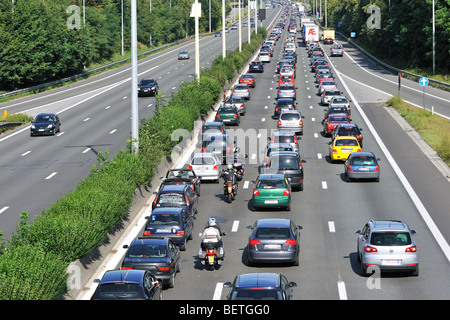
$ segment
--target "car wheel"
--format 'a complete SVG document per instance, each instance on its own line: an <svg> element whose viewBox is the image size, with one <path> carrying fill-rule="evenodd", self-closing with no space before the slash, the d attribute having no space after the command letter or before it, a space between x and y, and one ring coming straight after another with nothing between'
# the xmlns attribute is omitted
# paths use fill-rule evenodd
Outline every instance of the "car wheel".
<svg viewBox="0 0 450 320"><path fill-rule="evenodd" d="M417 277L419 274L419 266L416 266L418 267L414 270L413 271L411 275Z"/></svg>
<svg viewBox="0 0 450 320"><path fill-rule="evenodd" d="M170 289L171 288L174 288L175 280L175 272L174 272L171 277L169 284Z"/></svg>
<svg viewBox="0 0 450 320"><path fill-rule="evenodd" d="M367 273L367 267L361 260L360 265L361 276L367 277L365 276L369 275Z"/></svg>
<svg viewBox="0 0 450 320"><path fill-rule="evenodd" d="M180 247L181 252L182 251L185 251L186 249L186 238L183 243Z"/></svg>

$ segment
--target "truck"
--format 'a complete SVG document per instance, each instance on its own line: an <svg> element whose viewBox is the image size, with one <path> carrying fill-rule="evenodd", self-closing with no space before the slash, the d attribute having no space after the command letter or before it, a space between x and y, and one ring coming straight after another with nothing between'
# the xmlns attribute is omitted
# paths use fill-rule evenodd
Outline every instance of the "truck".
<svg viewBox="0 0 450 320"><path fill-rule="evenodd" d="M308 23L310 24L314 23L313 22L311 17L301 17L300 20L300 26L302 31L303 29L304 24Z"/></svg>
<svg viewBox="0 0 450 320"><path fill-rule="evenodd" d="M335 30L324 30L323 33L323 43L326 44L332 44L334 43L335 35Z"/></svg>
<svg viewBox="0 0 450 320"><path fill-rule="evenodd" d="M305 24L303 27L303 39L305 43L319 42L319 26L315 24Z"/></svg>

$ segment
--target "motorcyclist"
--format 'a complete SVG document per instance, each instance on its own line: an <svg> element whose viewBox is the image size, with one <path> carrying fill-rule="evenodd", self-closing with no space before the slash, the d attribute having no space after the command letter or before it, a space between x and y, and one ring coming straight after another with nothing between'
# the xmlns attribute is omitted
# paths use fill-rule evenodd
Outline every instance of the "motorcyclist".
<svg viewBox="0 0 450 320"><path fill-rule="evenodd" d="M236 196L238 187L237 182L236 173L234 170L233 164L232 163L228 163L227 165L227 169L223 170L221 174L221 176L224 180L224 194L228 193L227 192L227 186L226 182L229 181L231 181L233 186L233 189Z"/></svg>
<svg viewBox="0 0 450 320"><path fill-rule="evenodd" d="M201 244L201 249L206 250L206 245L203 240L206 239L217 239L217 246L218 250L222 252L222 259L224 251L223 248L222 236L227 235L221 231L218 223L214 217L210 217L208 220L207 224L205 227L201 236L202 243Z"/></svg>

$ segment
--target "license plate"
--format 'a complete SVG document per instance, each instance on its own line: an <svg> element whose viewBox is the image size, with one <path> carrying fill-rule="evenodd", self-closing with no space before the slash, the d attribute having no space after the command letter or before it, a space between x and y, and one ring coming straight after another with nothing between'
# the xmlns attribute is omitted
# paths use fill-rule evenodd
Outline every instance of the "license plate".
<svg viewBox="0 0 450 320"><path fill-rule="evenodd" d="M263 203L268 204L277 204L278 202L278 200L265 200L265 202Z"/></svg>
<svg viewBox="0 0 450 320"><path fill-rule="evenodd" d="M214 261L214 256L208 256L208 261L209 263L213 263Z"/></svg>
<svg viewBox="0 0 450 320"><path fill-rule="evenodd" d="M382 265L399 265L401 264L401 260L397 259L388 259L386 260L382 260Z"/></svg>
<svg viewBox="0 0 450 320"><path fill-rule="evenodd" d="M169 229L157 229L156 232L159 233L169 233L172 231Z"/></svg>
<svg viewBox="0 0 450 320"><path fill-rule="evenodd" d="M44 131L44 129L38 129L38 131Z"/></svg>
<svg viewBox="0 0 450 320"><path fill-rule="evenodd" d="M279 249L282 247L278 244L266 244L265 246L264 244L264 249Z"/></svg>
<svg viewBox="0 0 450 320"><path fill-rule="evenodd" d="M353 152L351 151L354 149L342 149L342 152L347 153Z"/></svg>
<svg viewBox="0 0 450 320"><path fill-rule="evenodd" d="M359 171L369 171L370 169L366 167L363 167L359 168Z"/></svg>

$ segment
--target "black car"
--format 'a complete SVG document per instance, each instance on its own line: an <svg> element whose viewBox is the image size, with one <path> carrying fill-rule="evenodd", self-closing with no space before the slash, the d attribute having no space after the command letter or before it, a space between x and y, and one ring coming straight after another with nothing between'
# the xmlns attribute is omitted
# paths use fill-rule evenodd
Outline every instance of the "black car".
<svg viewBox="0 0 450 320"><path fill-rule="evenodd" d="M185 184L190 185L193 191L199 196L200 196L201 185L201 181L199 177L195 173L193 170L180 168L182 169L171 169L167 171L165 178L161 178L162 182L161 184L167 184L165 185L176 184Z"/></svg>
<svg viewBox="0 0 450 320"><path fill-rule="evenodd" d="M359 143L361 148L363 147L363 137L361 132L363 128L359 128L356 124L338 124L334 129L332 133L332 139L331 137L332 142L337 136L352 136L356 137Z"/></svg>
<svg viewBox="0 0 450 320"><path fill-rule="evenodd" d="M162 288L160 283L149 270L134 269L132 270L110 270L106 271L101 280L97 279L95 281L98 285L91 299L92 300L162 300Z"/></svg>
<svg viewBox="0 0 450 320"><path fill-rule="evenodd" d="M297 189L303 192L303 184L304 172L302 162L300 155L296 152L292 151L281 151L272 153L268 160L266 169L266 173L279 173L284 174L289 181L293 189Z"/></svg>
<svg viewBox="0 0 450 320"><path fill-rule="evenodd" d="M158 208L184 208L190 216L194 216L197 212L198 208L198 196L192 189L189 185L183 185L162 185L161 186L152 204L152 211Z"/></svg>
<svg viewBox="0 0 450 320"><path fill-rule="evenodd" d="M123 248L127 249L127 251L122 262L121 269L124 270L134 270L136 269L149 270L156 279L166 286L173 288L175 276L180 270L180 251L174 242L169 238L155 238L139 237L134 239L130 245L124 245Z"/></svg>
<svg viewBox="0 0 450 320"><path fill-rule="evenodd" d="M159 90L159 86L156 80L154 79L143 79L139 82L138 87L138 96L145 96L152 95L156 96L157 95Z"/></svg>
<svg viewBox="0 0 450 320"><path fill-rule="evenodd" d="M275 104L273 119L278 119L282 109L294 110L296 109L295 106L296 104L292 98L279 98Z"/></svg>
<svg viewBox="0 0 450 320"><path fill-rule="evenodd" d="M227 156L232 154L232 148L233 144L229 135L225 134L215 134L217 133L209 134L207 133L203 135L201 149L202 147L202 152L211 152L215 154L218 158L224 165L226 162Z"/></svg>
<svg viewBox="0 0 450 320"><path fill-rule="evenodd" d="M292 288L298 285L294 282L289 282L284 275L276 273L250 273L246 274L240 274L236 276L233 282L225 282L222 286L232 288L227 295L227 300L290 300L293 296Z"/></svg>
<svg viewBox="0 0 450 320"><path fill-rule="evenodd" d="M186 244L187 240L191 240L193 237L194 221L193 223L194 217L189 215L184 208L158 208L152 211L151 215L147 217L147 221L143 235L149 237L169 237L175 244L179 246L182 251L186 251Z"/></svg>
<svg viewBox="0 0 450 320"><path fill-rule="evenodd" d="M30 136L39 135L54 135L55 133L60 131L61 122L57 114L53 113L42 113L38 114L32 122L30 130Z"/></svg>

